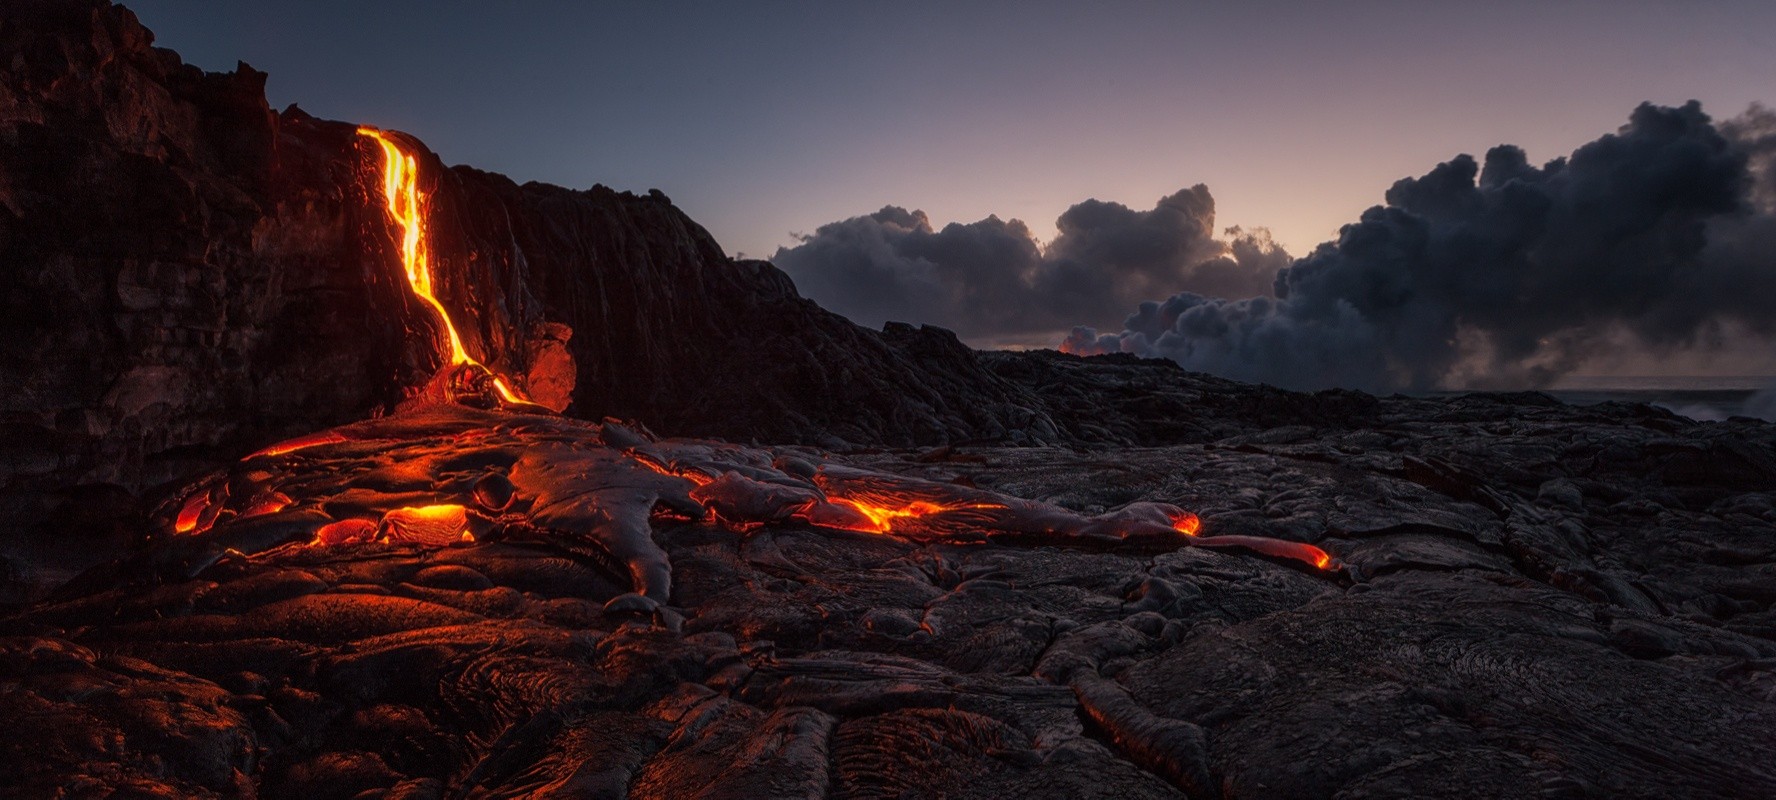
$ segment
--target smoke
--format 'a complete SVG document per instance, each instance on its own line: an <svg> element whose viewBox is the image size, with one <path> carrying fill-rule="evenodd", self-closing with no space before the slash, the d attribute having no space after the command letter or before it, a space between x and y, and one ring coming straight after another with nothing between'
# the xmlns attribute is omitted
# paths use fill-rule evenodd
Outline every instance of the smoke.
<svg viewBox="0 0 1776 800"><path fill-rule="evenodd" d="M1085 354L1122 351L1173 359L1190 368L1289 387L1418 388L1463 385L1542 386L1624 337L1658 355L1717 346L1729 322L1767 339L1776 322L1776 115L1761 107L1717 128L1694 101L1677 109L1642 104L1621 129L1537 168L1514 146L1493 147L1481 164L1463 154L1419 177L1401 180L1337 238L1277 272L1273 296L1226 301L1195 290L1139 305L1117 334L1080 326L1063 342L1063 350Z"/></svg>
<svg viewBox="0 0 1776 800"><path fill-rule="evenodd" d="M993 218L935 229L923 213L895 207L823 226L773 258L807 295L865 325L900 319L941 325L982 344L1072 330L1061 349L1083 354L1121 351L1172 359L1192 369L1293 388L1348 387L1366 389L1544 386L1585 364L1631 352L1641 364L1723 350L1728 344L1768 346L1776 321L1776 115L1761 106L1718 126L1693 102L1676 108L1642 104L1620 129L1538 167L1517 146L1495 146L1480 162L1465 154L1391 186L1380 204L1303 258L1293 259L1260 231L1216 230L1214 199L1201 184L1161 198L1148 211L1092 199L1070 207L1057 221L1058 237L1042 247L1022 221ZM1105 323L1120 318L1121 331L1098 333Z"/></svg>
<svg viewBox="0 0 1776 800"><path fill-rule="evenodd" d="M1135 210L1119 203L1088 200L1071 207L1057 219L1058 237L1042 248L1023 221L992 218L934 229L924 212L889 206L873 214L824 225L792 247L779 249L772 260L790 275L803 293L861 324L875 326L892 319L945 326L968 338L992 340L1031 334L1053 335L1081 322L1103 324L1118 319L1141 300L1186 288L1205 293L1240 296L1268 291L1278 269L1291 260L1263 231L1226 230L1224 239L1215 236L1213 197L1199 184L1159 199L1151 210Z"/></svg>

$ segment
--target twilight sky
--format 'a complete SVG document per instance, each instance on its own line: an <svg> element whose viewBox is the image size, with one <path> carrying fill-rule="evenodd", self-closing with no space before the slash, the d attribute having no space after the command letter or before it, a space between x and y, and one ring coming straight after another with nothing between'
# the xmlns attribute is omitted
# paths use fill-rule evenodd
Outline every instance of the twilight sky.
<svg viewBox="0 0 1776 800"><path fill-rule="evenodd" d="M229 70L238 58L268 72L271 103L414 133L449 161L562 185L663 190L733 253L775 258L810 296L870 327L894 318L950 326L976 346L1052 346L1076 324L1070 346L1161 355L1216 373L1295 386L1545 385L1567 374L1776 374L1776 319L1759 296L1776 287L1776 189L1747 220L1731 210L1745 163L1776 188L1776 117L1766 113L1716 128L1776 94L1776 2L1705 2L1102 2L702 3L682 2L216 2L143 0L129 3L164 45L206 69ZM1271 276L1385 200L1407 218L1363 218L1367 238L1296 263L1293 300L1270 296ZM1406 260L1385 261L1363 241L1404 241L1430 230ZM1221 233L1231 225L1267 229L1281 248ZM1705 223L1711 247L1666 247ZM1377 274L1403 288L1395 298L1373 295ZM1489 184L1484 172L1520 178L1518 190ZM1546 160L1571 156L1573 170L1536 171ZM1410 176L1420 187L1395 197L1388 187ZM1527 229L1516 223L1542 212L1557 215ZM1476 240L1490 248L1485 265L1473 261Z"/></svg>
<svg viewBox="0 0 1776 800"><path fill-rule="evenodd" d="M1695 97L1716 117L1734 116L1754 100L1776 101L1776 2L1269 2L1223 3L1105 2L639 2L209 2L205 0L135 0L129 4L165 45L206 69L231 69L238 58L269 72L272 104L298 103L315 115L403 129L421 137L448 161L574 187L661 188L732 251L767 257L797 232L893 204L924 210L934 223L1020 217L1046 242L1061 211L1091 196L1142 208L1182 187L1205 182L1215 194L1220 225L1268 226L1290 253L1303 254L1377 201L1390 183L1461 153L1515 142L1539 163L1613 129L1644 99L1672 106Z"/></svg>

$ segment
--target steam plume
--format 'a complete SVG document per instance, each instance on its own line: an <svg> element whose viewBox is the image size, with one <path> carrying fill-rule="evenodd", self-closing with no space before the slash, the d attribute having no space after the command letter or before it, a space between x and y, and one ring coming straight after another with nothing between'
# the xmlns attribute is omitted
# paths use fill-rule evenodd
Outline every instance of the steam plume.
<svg viewBox="0 0 1776 800"><path fill-rule="evenodd" d="M1482 164L1463 154L1419 177L1401 180L1341 235L1278 273L1273 298L1222 300L1189 291L1140 305L1117 334L1077 328L1062 347L1078 354L1122 351L1171 358L1190 368L1296 388L1339 386L1372 389L1484 384L1537 387L1571 370L1623 333L1655 354L1710 347L1729 321L1767 338L1776 319L1776 116L1759 107L1718 129L1693 101L1679 108L1640 105L1623 128L1536 168L1516 146L1493 147Z"/></svg>
<svg viewBox="0 0 1776 800"><path fill-rule="evenodd" d="M1718 127L1694 101L1677 108L1641 104L1622 128L1537 167L1514 145L1495 146L1480 162L1465 154L1391 186L1380 204L1303 258L1292 260L1261 231L1215 234L1213 198L1201 184L1160 199L1150 211L1089 199L1060 215L1056 240L1041 248L1023 223L995 218L934 230L925 214L896 207L824 226L775 258L808 295L866 325L894 319L945 325L978 342L1073 328L1061 348L1081 355L1121 351L1172 359L1192 369L1295 388L1349 387L1376 390L1449 386L1538 387L1625 343L1656 358L1715 349L1731 337L1770 339L1776 319L1776 115L1760 106ZM1116 333L1099 333L1099 327L1132 309Z"/></svg>
<svg viewBox="0 0 1776 800"><path fill-rule="evenodd" d="M923 212L888 206L873 214L824 225L793 247L780 249L772 259L794 279L802 292L861 324L876 326L890 319L940 325L977 340L1064 331L1078 323L1104 324L1115 320L1141 300L1187 287L1203 292L1236 295L1267 291L1276 271L1290 260L1262 231L1229 230L1223 239L1214 234L1214 201L1207 188L1199 185L1160 198L1151 210L1135 210L1118 203L1090 200L1072 206L1057 221L1058 237L1043 249L1022 221L993 218L935 229Z"/></svg>

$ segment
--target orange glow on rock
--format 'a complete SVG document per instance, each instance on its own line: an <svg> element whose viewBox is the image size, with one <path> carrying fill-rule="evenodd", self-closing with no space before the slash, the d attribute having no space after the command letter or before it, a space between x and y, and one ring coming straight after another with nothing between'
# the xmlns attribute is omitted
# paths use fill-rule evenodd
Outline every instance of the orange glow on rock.
<svg viewBox="0 0 1776 800"><path fill-rule="evenodd" d="M521 403L530 404L530 402L517 393L508 386L503 378L498 377L494 377L492 381L492 385L504 401L511 403Z"/></svg>
<svg viewBox="0 0 1776 800"><path fill-rule="evenodd" d="M293 502L291 498L280 492L275 492L258 498L241 513L241 518L246 518L279 512L288 506Z"/></svg>
<svg viewBox="0 0 1776 800"><path fill-rule="evenodd" d="M347 441L346 437L336 432L329 431L320 433L305 435L278 443L248 455L247 459L282 455L299 450L322 445L342 443Z"/></svg>
<svg viewBox="0 0 1776 800"><path fill-rule="evenodd" d="M1339 566L1328 552L1312 544L1254 536L1238 535L1200 536L1192 540L1193 545L1214 548L1225 547L1249 551L1269 556L1289 559L1311 565L1320 570L1333 570Z"/></svg>
<svg viewBox="0 0 1776 800"><path fill-rule="evenodd" d="M401 231L401 257L407 280L414 294L432 308L447 337L447 351L441 354L449 367L467 365L478 369L492 377L492 386L504 402L529 404L528 400L512 388L505 379L469 355L446 309L435 293L431 268L427 227L426 199L418 187L419 176L416 158L408 154L382 132L372 128L360 127L357 133L376 141L384 152L382 183L388 216Z"/></svg>
<svg viewBox="0 0 1776 800"><path fill-rule="evenodd" d="M374 540L378 527L377 522L369 519L345 519L322 526L317 532L311 544L315 546L328 546L359 542L368 542Z"/></svg>
<svg viewBox="0 0 1776 800"><path fill-rule="evenodd" d="M914 501L898 508L843 498L831 498L831 502L846 506L858 512L869 524L861 529L870 532L885 533L891 530L895 521L903 518L924 516L944 510L942 506L924 501Z"/></svg>
<svg viewBox="0 0 1776 800"><path fill-rule="evenodd" d="M419 507L404 507L391 510L384 515L379 530L379 538L395 543L442 546L461 541L474 541L468 529L467 509L463 506L454 504L439 504Z"/></svg>
<svg viewBox="0 0 1776 800"><path fill-rule="evenodd" d="M679 467L664 463L651 454L636 450L625 453L633 462L649 470L665 476L681 478L687 480L700 487L708 485L717 479L698 470Z"/></svg>
<svg viewBox="0 0 1776 800"><path fill-rule="evenodd" d="M209 504L209 494L200 492L192 496L184 503L175 519L174 530L175 534L185 535L199 533L199 524L202 517Z"/></svg>
<svg viewBox="0 0 1776 800"><path fill-rule="evenodd" d="M1188 512L1182 512L1172 516L1171 522L1173 529L1185 535L1194 537L1199 535L1201 526L1200 518L1196 514Z"/></svg>
<svg viewBox="0 0 1776 800"><path fill-rule="evenodd" d="M894 530L897 522L967 509L996 509L1002 506L987 504L945 504L922 500L914 500L896 503L886 498L871 498L880 502L836 496L828 498L831 504L856 512L856 517L827 514L811 521L824 526L870 533L888 533Z"/></svg>

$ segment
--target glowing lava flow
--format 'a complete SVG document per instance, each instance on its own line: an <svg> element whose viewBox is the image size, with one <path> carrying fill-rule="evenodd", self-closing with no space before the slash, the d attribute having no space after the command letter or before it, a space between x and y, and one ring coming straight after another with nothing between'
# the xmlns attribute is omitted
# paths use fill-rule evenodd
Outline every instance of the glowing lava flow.
<svg viewBox="0 0 1776 800"><path fill-rule="evenodd" d="M307 533L307 544L325 546L375 542L433 548L477 541L482 536L563 536L577 548L599 548L607 562L628 568L636 594L656 606L671 596L671 562L653 537L653 521L700 522L745 535L765 525L799 522L814 528L889 535L909 542L971 545L1003 542L1046 546L1230 548L1332 569L1336 561L1322 549L1305 543L1241 535L1203 536L1199 517L1170 503L1136 502L1097 516L955 483L939 483L773 451L691 440L662 440L612 422L599 426L525 411L539 407L517 394L504 379L469 354L434 286L427 237L426 197L419 190L417 161L380 130L360 128L357 133L380 144L384 158L382 179L387 215L400 232L400 254L411 291L434 310L449 342L438 378L472 380L472 399L488 402L487 384L502 398L501 413L489 413L488 404L415 402L403 417L361 423L290 439L249 455L231 471L212 474L157 510L174 536L211 535L228 553L265 552ZM326 458L259 462L309 448L324 448ZM407 498L440 502L388 507ZM467 469L483 469L485 474L465 483ZM446 387L446 399L470 398Z"/></svg>
<svg viewBox="0 0 1776 800"><path fill-rule="evenodd" d="M856 511L867 524L849 525L828 523L835 527L870 533L891 533L897 520L922 518L947 512L971 509L1003 509L1003 505L973 503L967 504L943 504L921 500L913 500L894 505L889 505L845 497L832 496L829 500L834 504Z"/></svg>
<svg viewBox="0 0 1776 800"><path fill-rule="evenodd" d="M358 134L376 140L384 154L383 185L387 214L402 231L401 256L409 284L415 294L433 308L448 337L449 345L449 366L471 365L491 376L493 386L504 400L511 403L529 403L508 386L504 379L469 355L443 304L434 293L427 238L424 199L418 189L418 170L416 160L378 130L360 126Z"/></svg>
<svg viewBox="0 0 1776 800"><path fill-rule="evenodd" d="M349 440L343 435L333 430L320 433L305 435L278 443L248 455L246 459L281 455L307 448L321 445L342 443Z"/></svg>
<svg viewBox="0 0 1776 800"><path fill-rule="evenodd" d="M472 542L476 540L470 529L470 520L466 507L456 504L436 504L424 506L395 508L384 513L380 520L349 518L329 523L320 527L309 543L310 547L329 546L377 541L401 544L441 547L460 542Z"/></svg>
<svg viewBox="0 0 1776 800"><path fill-rule="evenodd" d="M209 498L208 493L197 493L183 503L175 519L174 530L178 535L191 534L201 532L200 527L203 514L209 509Z"/></svg>

